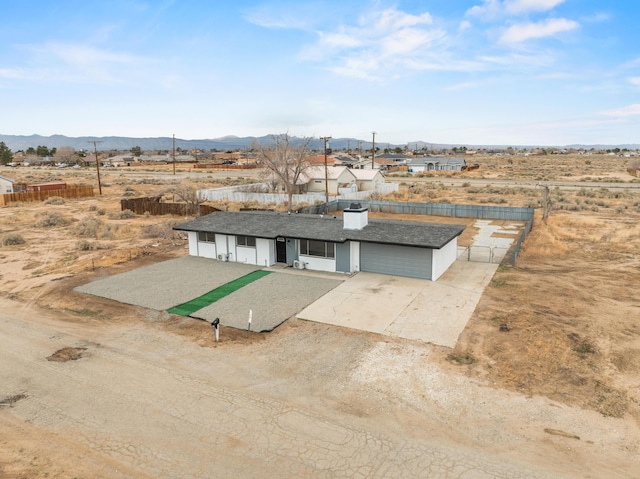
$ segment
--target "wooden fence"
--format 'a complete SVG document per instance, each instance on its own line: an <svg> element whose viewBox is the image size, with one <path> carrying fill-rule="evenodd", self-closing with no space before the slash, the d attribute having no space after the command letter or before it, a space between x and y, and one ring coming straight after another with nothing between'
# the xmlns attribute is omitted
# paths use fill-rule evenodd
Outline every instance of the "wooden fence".
<svg viewBox="0 0 640 479"><path fill-rule="evenodd" d="M14 193L11 193L0 195L0 205L6 205L13 202L28 202L43 201L50 197L77 198L91 197L95 196L93 187L88 185L67 185L66 189L61 189L38 191Z"/></svg>
<svg viewBox="0 0 640 479"><path fill-rule="evenodd" d="M147 213L154 216L158 215L195 216L195 210L193 205L188 205L184 203L164 203L160 202L160 197L147 197L143 198L121 199L121 210L130 210L139 215ZM220 210L212 206L203 204L199 206L199 215L202 216Z"/></svg>

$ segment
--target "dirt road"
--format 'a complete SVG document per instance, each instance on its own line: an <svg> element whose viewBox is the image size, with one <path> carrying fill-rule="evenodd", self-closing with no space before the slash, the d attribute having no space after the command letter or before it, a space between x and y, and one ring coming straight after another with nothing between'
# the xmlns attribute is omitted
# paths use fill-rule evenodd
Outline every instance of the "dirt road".
<svg viewBox="0 0 640 479"><path fill-rule="evenodd" d="M0 477L146 477L167 478L250 477L413 477L448 478L634 477L638 458L638 433L634 422L602 417L597 413L491 388L464 377L446 372L428 359L432 346L303 322L290 322L261 341L240 343L222 341L216 347L210 342L201 345L165 329L170 319L162 313L132 308L131 318L79 321L4 299L0 301L0 397L27 396L0 410ZM86 347L79 360L49 363L46 358L63 347Z"/></svg>

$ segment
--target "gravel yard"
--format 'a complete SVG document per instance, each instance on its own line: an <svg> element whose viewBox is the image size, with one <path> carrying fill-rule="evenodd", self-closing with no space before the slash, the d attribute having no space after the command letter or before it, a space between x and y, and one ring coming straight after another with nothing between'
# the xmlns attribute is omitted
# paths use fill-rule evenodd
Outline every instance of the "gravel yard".
<svg viewBox="0 0 640 479"><path fill-rule="evenodd" d="M106 278L75 288L74 291L80 292L115 300L124 303L153 309L164 310L190 300L244 275L261 268L256 266L218 261L213 259L187 256L140 268Z"/></svg>
<svg viewBox="0 0 640 479"><path fill-rule="evenodd" d="M75 291L111 299L123 303L159 310L164 310L198 297L220 286L260 268L255 266L188 256L140 268L106 278L75 288ZM222 325L243 329L247 328L250 309L252 311L252 332L270 331L341 283L341 279L332 279L310 274L292 274L284 272L275 272L236 291L213 304L195 312L192 316L212 322L218 316Z"/></svg>

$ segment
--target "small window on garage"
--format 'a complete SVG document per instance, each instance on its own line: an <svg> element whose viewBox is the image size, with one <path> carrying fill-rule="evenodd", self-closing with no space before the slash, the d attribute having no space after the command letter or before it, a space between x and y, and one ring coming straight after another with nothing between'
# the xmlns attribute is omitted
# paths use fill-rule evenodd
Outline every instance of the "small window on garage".
<svg viewBox="0 0 640 479"><path fill-rule="evenodd" d="M240 235L236 237L236 242L237 246L254 247L256 247L256 238L254 237Z"/></svg>
<svg viewBox="0 0 640 479"><path fill-rule="evenodd" d="M215 243L215 233L209 232L198 232L198 239L200 242L204 242Z"/></svg>
<svg viewBox="0 0 640 479"><path fill-rule="evenodd" d="M310 256L322 257L327 258L335 258L335 243L330 242L326 242L314 240L300 240L300 254Z"/></svg>
<svg viewBox="0 0 640 479"><path fill-rule="evenodd" d="M317 184L322 184L323 181L321 180L314 180L314 183Z"/></svg>

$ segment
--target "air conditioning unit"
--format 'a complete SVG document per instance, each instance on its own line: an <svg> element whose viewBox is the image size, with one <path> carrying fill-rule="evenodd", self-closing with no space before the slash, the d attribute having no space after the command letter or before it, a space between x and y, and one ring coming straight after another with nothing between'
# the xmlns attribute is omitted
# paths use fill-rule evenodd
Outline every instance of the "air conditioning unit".
<svg viewBox="0 0 640 479"><path fill-rule="evenodd" d="M218 260L223 261L228 261L228 255L226 254L218 254L217 257Z"/></svg>
<svg viewBox="0 0 640 479"><path fill-rule="evenodd" d="M293 264L293 268L302 270L305 269L305 263L301 261L297 260L294 260Z"/></svg>

